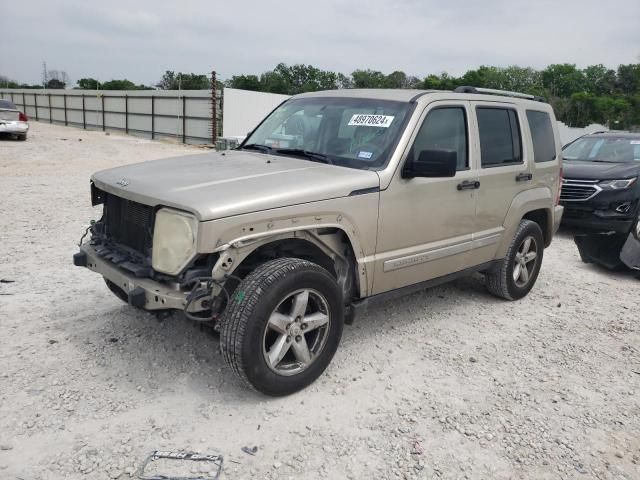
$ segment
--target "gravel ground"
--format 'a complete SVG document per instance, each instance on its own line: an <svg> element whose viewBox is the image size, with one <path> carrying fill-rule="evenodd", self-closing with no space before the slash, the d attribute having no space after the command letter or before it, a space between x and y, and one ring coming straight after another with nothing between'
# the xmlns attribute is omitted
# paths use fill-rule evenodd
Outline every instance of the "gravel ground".
<svg viewBox="0 0 640 480"><path fill-rule="evenodd" d="M284 399L269 399L246 389L223 364L217 338L175 315L160 323L152 316L124 305L111 294L97 275L70 265L75 246L89 220L100 214L89 205L88 176L96 170L125 163L194 152L199 149L33 122L28 142L0 141L0 279L14 283L0 283L0 479L129 479L146 455L156 448L221 453L225 456L224 478L537 478L640 478L640 332L638 321L640 282L626 273L613 273L581 263L571 238L562 233L547 250L541 275L532 293L520 302L508 303L487 295L479 275L391 302L345 330L341 347L326 373L308 389ZM259 448L253 457L241 451L243 446Z"/></svg>

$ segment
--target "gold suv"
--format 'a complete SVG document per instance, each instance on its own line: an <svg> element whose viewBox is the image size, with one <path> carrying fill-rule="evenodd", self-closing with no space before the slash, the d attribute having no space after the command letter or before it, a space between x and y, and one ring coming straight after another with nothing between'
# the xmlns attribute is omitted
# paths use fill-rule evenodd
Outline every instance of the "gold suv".
<svg viewBox="0 0 640 480"><path fill-rule="evenodd" d="M344 324L381 301L475 272L483 272L489 292L512 301L529 293L540 271L544 252L560 223L561 146L553 110L543 99L517 93L462 87L453 92L405 90L336 90L297 95L284 102L256 127L237 150L164 159L120 167L96 173L91 180L92 203L104 205L102 217L89 227L90 235L74 258L75 264L102 274L113 293L133 306L156 312L180 310L190 319L211 324L221 332L221 350L229 366L252 387L268 395L285 395L306 387L324 371L338 347Z"/></svg>

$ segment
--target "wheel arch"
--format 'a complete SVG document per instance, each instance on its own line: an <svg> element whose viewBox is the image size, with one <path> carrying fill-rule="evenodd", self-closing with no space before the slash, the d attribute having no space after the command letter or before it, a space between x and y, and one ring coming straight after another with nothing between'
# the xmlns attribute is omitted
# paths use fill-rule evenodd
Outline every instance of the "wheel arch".
<svg viewBox="0 0 640 480"><path fill-rule="evenodd" d="M271 234L264 234L251 238L247 238L227 244L220 252L220 256L213 269L212 276L220 281L230 274L242 278L259 266L271 259L286 257L307 260L320 265L335 277L343 292L345 302L349 303L354 298L359 298L366 295L367 282L365 269L359 267L358 257L351 238L344 229L336 226L309 229L307 228Z"/></svg>
<svg viewBox="0 0 640 480"><path fill-rule="evenodd" d="M536 222L542 229L545 247L548 247L551 242L553 235L553 196L551 190L545 186L524 191L518 194L513 200L505 218L503 226L505 230L497 254L497 258L501 258L505 256L521 221L527 219Z"/></svg>

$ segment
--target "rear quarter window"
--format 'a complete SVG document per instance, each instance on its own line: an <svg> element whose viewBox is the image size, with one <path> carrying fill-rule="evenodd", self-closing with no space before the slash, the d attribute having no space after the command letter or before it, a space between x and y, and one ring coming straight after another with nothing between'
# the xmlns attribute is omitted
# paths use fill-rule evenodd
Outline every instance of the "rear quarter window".
<svg viewBox="0 0 640 480"><path fill-rule="evenodd" d="M526 114L532 139L534 154L534 160L536 163L552 161L556 159L556 148L554 135L550 117L548 113L539 111L527 110Z"/></svg>

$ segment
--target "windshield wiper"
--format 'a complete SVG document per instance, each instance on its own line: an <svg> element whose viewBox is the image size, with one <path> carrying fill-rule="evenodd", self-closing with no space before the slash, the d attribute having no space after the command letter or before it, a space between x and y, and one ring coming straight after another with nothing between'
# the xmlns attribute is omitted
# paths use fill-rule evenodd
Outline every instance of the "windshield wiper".
<svg viewBox="0 0 640 480"><path fill-rule="evenodd" d="M303 149L283 148L274 150L275 154L293 155L300 156L308 159L314 161L319 161L323 163L329 164L333 164L333 161L326 155L320 153L312 152Z"/></svg>
<svg viewBox="0 0 640 480"><path fill-rule="evenodd" d="M260 151L266 153L270 153L272 150L272 148L266 145L258 144L249 144L242 146L241 149L251 150L255 150Z"/></svg>

